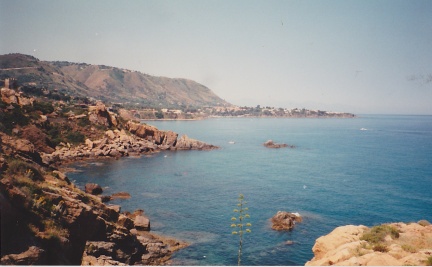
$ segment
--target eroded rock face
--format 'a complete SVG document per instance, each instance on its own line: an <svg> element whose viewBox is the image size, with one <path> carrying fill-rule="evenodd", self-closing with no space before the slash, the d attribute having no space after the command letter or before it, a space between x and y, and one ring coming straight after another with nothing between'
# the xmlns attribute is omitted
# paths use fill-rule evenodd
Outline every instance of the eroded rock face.
<svg viewBox="0 0 432 267"><path fill-rule="evenodd" d="M117 126L118 124L117 119L114 113L108 111L105 105L101 102L97 102L95 106L93 106L89 107L89 119L91 123L97 124L104 125L108 127Z"/></svg>
<svg viewBox="0 0 432 267"><path fill-rule="evenodd" d="M32 98L27 98L21 95L23 94L19 93L12 89L6 88L1 88L0 91L2 101L3 101L8 104L17 104L21 106L28 105L32 105L34 101L34 99Z"/></svg>
<svg viewBox="0 0 432 267"><path fill-rule="evenodd" d="M294 227L297 222L301 222L302 220L301 216L297 213L292 213L284 211L278 211L276 215L274 215L271 219L272 225L272 229L275 230L279 231L284 230L290 230Z"/></svg>
<svg viewBox="0 0 432 267"><path fill-rule="evenodd" d="M317 239L312 249L314 253L314 258L306 263L306 266L324 266L333 265L356 266L396 266L425 265L427 258L432 255L432 225L427 225L423 226L417 223L412 223L408 224L402 223L393 223L388 225L395 228L399 233L399 237L394 237L387 235L380 245L380 250L374 248L375 245L361 239L363 235L369 228L361 225L357 226L351 225L337 227L330 233Z"/></svg>
<svg viewBox="0 0 432 267"><path fill-rule="evenodd" d="M135 123L130 120L127 124L127 129L132 133L146 140L153 142L157 145L162 145L171 147L176 145L178 134L174 132L170 131L162 131L153 126L142 124Z"/></svg>

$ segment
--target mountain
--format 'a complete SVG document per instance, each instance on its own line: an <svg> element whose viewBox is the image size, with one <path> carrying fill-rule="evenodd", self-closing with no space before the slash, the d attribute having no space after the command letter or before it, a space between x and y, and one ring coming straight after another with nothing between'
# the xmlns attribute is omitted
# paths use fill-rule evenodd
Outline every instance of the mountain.
<svg viewBox="0 0 432 267"><path fill-rule="evenodd" d="M94 65L82 63L75 63L60 61L51 62L47 61L41 61L29 55L17 54L0 55L0 80L11 77L17 79L17 85L34 86L52 91L57 91L80 97L90 97L107 102L111 102L152 107L163 107L174 108L179 107L232 106L230 104L216 95L208 88L192 80L177 78L158 77L134 71L101 65Z"/></svg>

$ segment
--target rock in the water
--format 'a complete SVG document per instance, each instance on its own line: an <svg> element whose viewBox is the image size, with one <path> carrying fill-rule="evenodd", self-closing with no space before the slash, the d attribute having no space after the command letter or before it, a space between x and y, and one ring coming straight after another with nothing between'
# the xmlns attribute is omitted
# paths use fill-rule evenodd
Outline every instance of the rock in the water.
<svg viewBox="0 0 432 267"><path fill-rule="evenodd" d="M111 198L114 199L120 198L121 199L127 199L131 198L131 195L129 193L125 192L117 192L119 193L115 193L111 195Z"/></svg>
<svg viewBox="0 0 432 267"><path fill-rule="evenodd" d="M85 186L85 192L90 194L97 195L101 194L103 191L100 185L93 183L87 183Z"/></svg>
<svg viewBox="0 0 432 267"><path fill-rule="evenodd" d="M270 140L266 141L263 145L268 148L280 148L284 147L295 148L295 146L293 145L289 145L282 143L274 143L274 141L273 140Z"/></svg>
<svg viewBox="0 0 432 267"><path fill-rule="evenodd" d="M271 218L272 225L272 229L280 231L281 230L289 230L293 228L295 226L296 222L301 222L302 220L301 216L297 213L291 213L284 211L278 211L276 215Z"/></svg>
<svg viewBox="0 0 432 267"><path fill-rule="evenodd" d="M176 149L181 150L209 150L219 148L201 141L190 138L186 135L184 135L179 138L175 147Z"/></svg>
<svg viewBox="0 0 432 267"><path fill-rule="evenodd" d="M150 220L146 217L141 215L137 215L134 220L134 225L137 230L148 231L150 230Z"/></svg>

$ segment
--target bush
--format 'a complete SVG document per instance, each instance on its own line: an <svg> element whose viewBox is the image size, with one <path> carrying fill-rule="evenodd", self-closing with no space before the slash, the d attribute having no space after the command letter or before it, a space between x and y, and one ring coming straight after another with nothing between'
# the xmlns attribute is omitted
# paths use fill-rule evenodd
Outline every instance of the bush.
<svg viewBox="0 0 432 267"><path fill-rule="evenodd" d="M78 132L70 132L66 137L69 142L73 144L79 144L84 142L85 141L85 137L82 133Z"/></svg>
<svg viewBox="0 0 432 267"><path fill-rule="evenodd" d="M408 252L413 253L417 252L417 249L414 247L408 244L403 244L401 247L403 250Z"/></svg>
<svg viewBox="0 0 432 267"><path fill-rule="evenodd" d="M12 176L21 175L31 179L32 180L40 180L43 178L41 172L33 166L21 160L15 159L8 163L8 168L5 173Z"/></svg>
<svg viewBox="0 0 432 267"><path fill-rule="evenodd" d="M10 134L11 133L13 128L17 125L23 126L27 125L30 121L30 120L23 112L20 106L12 103L13 109L8 111L4 111L0 110L0 121L2 125L1 130L5 132Z"/></svg>
<svg viewBox="0 0 432 267"><path fill-rule="evenodd" d="M53 105L49 102L39 102L35 101L33 104L34 111L35 110L41 111L44 114L48 114L53 112L54 110L54 109Z"/></svg>
<svg viewBox="0 0 432 267"><path fill-rule="evenodd" d="M360 239L366 241L370 243L376 244L384 241L386 236L389 235L393 238L399 238L399 231L395 228L389 225L378 225L380 226L375 226L370 229L369 231L365 232L361 238Z"/></svg>
<svg viewBox="0 0 432 267"><path fill-rule="evenodd" d="M428 266L432 266L432 256L428 257L428 259L426 261L426 265Z"/></svg>
<svg viewBox="0 0 432 267"><path fill-rule="evenodd" d="M382 244L377 244L373 246L373 250L379 252L388 252L388 249L386 245Z"/></svg>

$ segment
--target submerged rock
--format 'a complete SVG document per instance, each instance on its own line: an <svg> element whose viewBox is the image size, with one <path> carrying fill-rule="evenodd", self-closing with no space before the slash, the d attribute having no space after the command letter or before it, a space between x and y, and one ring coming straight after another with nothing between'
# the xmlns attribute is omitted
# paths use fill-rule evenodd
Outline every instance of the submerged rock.
<svg viewBox="0 0 432 267"><path fill-rule="evenodd" d="M127 199L131 198L131 195L129 193L125 192L117 192L119 193L115 193L111 195L111 199Z"/></svg>

